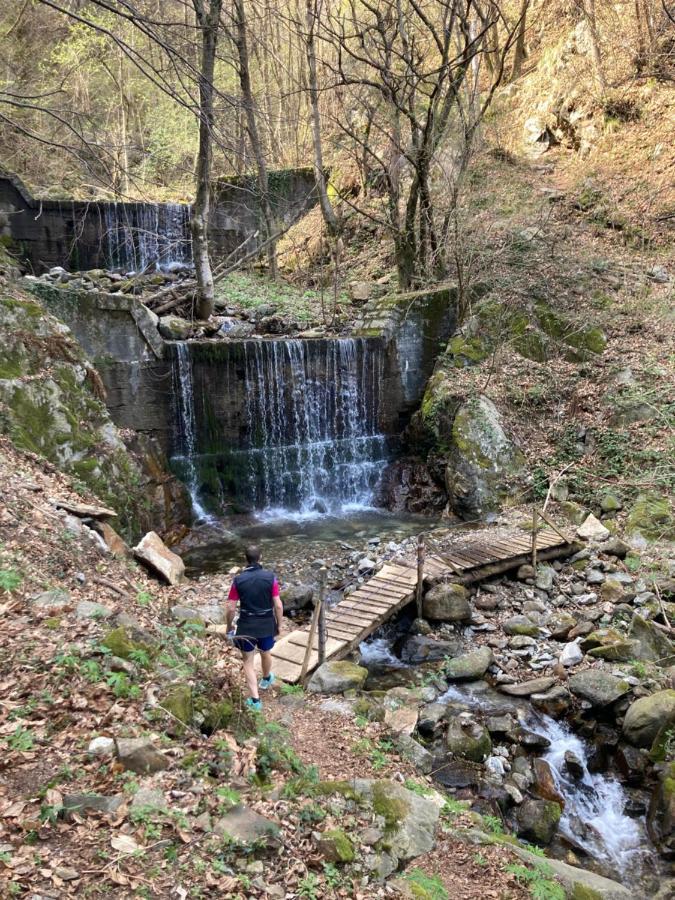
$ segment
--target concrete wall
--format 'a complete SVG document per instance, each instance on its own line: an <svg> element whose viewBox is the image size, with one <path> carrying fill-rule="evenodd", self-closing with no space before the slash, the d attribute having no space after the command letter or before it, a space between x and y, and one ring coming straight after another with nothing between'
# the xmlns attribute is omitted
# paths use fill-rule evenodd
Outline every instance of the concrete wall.
<svg viewBox="0 0 675 900"><path fill-rule="evenodd" d="M11 240L30 271L38 274L58 264L72 271L96 268L118 267L126 270L153 263L153 256L164 262L184 262L190 259L189 207L178 204L118 203L99 201L44 200L33 198L17 177L3 172L0 176L0 235ZM257 188L254 177L215 180L213 187L213 212L210 237L215 258L236 257L252 251L263 242L264 234ZM288 226L315 204L314 175L310 168L270 172L270 195L278 226Z"/></svg>

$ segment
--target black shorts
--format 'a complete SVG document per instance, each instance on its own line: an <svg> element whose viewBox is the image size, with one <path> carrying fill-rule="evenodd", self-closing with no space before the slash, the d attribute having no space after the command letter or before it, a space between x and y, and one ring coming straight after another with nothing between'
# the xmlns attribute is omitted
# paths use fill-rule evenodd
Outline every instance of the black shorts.
<svg viewBox="0 0 675 900"><path fill-rule="evenodd" d="M275 643L275 639L274 635L264 637L235 637L233 640L234 645L244 653L253 652L256 648L264 653L271 650Z"/></svg>

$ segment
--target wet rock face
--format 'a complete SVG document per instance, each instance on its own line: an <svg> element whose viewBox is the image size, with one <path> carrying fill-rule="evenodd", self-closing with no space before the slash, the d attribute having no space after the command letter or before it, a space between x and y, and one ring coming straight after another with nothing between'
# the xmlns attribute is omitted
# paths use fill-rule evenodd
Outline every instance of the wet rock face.
<svg viewBox="0 0 675 900"><path fill-rule="evenodd" d="M428 465L415 460L400 459L393 462L387 466L377 490L377 503L394 512L406 512L427 514L441 512L447 503L447 495L443 484L433 476Z"/></svg>
<svg viewBox="0 0 675 900"><path fill-rule="evenodd" d="M451 508L463 518L478 518L497 511L517 495L521 495L528 478L525 459L522 453L506 434L500 413L491 401L484 396L472 399L460 406L453 422L451 451L446 470L446 484Z"/></svg>

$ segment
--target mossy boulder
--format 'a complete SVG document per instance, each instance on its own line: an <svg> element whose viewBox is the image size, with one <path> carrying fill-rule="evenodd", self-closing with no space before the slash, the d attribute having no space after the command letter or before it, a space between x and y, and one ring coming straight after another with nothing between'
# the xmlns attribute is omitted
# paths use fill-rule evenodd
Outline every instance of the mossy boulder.
<svg viewBox="0 0 675 900"><path fill-rule="evenodd" d="M562 811L560 804L552 800L534 799L527 799L518 809L517 817L518 835L540 845L546 845L550 843L556 831L561 817Z"/></svg>
<svg viewBox="0 0 675 900"><path fill-rule="evenodd" d="M363 688L368 674L367 669L347 661L329 661L320 666L314 673L307 687L308 692L333 694L342 693L348 690L359 690Z"/></svg>
<svg viewBox="0 0 675 900"><path fill-rule="evenodd" d="M659 731L663 726L675 724L675 690L670 689L657 692L637 700L631 705L626 713L623 724L623 733L625 738L634 745L640 747L651 747Z"/></svg>
<svg viewBox="0 0 675 900"><path fill-rule="evenodd" d="M119 513L122 530L128 535L133 531L145 507L139 468L127 451L103 403L104 393L102 382L68 328L51 315L34 299L16 288L0 290L0 430L9 436L16 446L43 456L64 472L75 477Z"/></svg>
<svg viewBox="0 0 675 900"><path fill-rule="evenodd" d="M453 421L450 453L445 474L446 487L452 509L463 518L479 518L498 511L503 506L522 498L523 490L529 481L525 457L505 432L501 416L494 404L487 397L479 396L461 404Z"/></svg>
<svg viewBox="0 0 675 900"><path fill-rule="evenodd" d="M575 694L590 702L594 706L608 706L625 695L630 691L630 684L626 681L601 669L588 669L571 676L569 680L569 688Z"/></svg>
<svg viewBox="0 0 675 900"><path fill-rule="evenodd" d="M544 302L536 303L535 312L540 329L560 346L567 358L576 361L587 360L603 352L607 342L607 338L601 329L596 326L584 326L570 320L555 311Z"/></svg>
<svg viewBox="0 0 675 900"><path fill-rule="evenodd" d="M318 849L323 858L328 862L337 863L348 863L353 861L355 857L354 845L346 833L341 829L335 828L323 832L318 841Z"/></svg>
<svg viewBox="0 0 675 900"><path fill-rule="evenodd" d="M457 757L475 762L482 762L492 752L492 744L489 732L483 725L471 720L465 720L458 715L450 721L446 739L446 746L448 751Z"/></svg>
<svg viewBox="0 0 675 900"><path fill-rule="evenodd" d="M494 660L492 650L488 647L481 647L475 650L450 659L446 664L444 670L445 677L451 681L481 679Z"/></svg>
<svg viewBox="0 0 675 900"><path fill-rule="evenodd" d="M192 687L188 684L174 684L161 701L161 706L165 709L177 720L184 725L189 725L193 719L194 712Z"/></svg>
<svg viewBox="0 0 675 900"><path fill-rule="evenodd" d="M471 610L468 598L469 594L467 589L463 585L452 583L435 585L426 593L423 599L423 612L425 618L446 622L457 622L468 621L471 617Z"/></svg>
<svg viewBox="0 0 675 900"><path fill-rule="evenodd" d="M133 651L139 648L140 645L136 645L129 637L124 627L117 627L106 634L102 641L103 646L107 648L113 655L122 659L129 659Z"/></svg>
<svg viewBox="0 0 675 900"><path fill-rule="evenodd" d="M644 494L639 496L629 512L626 524L626 533L631 534L637 533L647 540L675 540L675 517L671 504L667 498L651 494Z"/></svg>
<svg viewBox="0 0 675 900"><path fill-rule="evenodd" d="M451 359L453 367L462 368L481 363L490 355L491 351L489 344L478 336L466 337L462 335L457 335L451 338L447 346L447 354Z"/></svg>
<svg viewBox="0 0 675 900"><path fill-rule="evenodd" d="M629 632L629 636L635 645L635 658L647 662L655 662L669 659L675 652L675 645L662 630L657 627L652 621L645 619L637 613L633 616Z"/></svg>

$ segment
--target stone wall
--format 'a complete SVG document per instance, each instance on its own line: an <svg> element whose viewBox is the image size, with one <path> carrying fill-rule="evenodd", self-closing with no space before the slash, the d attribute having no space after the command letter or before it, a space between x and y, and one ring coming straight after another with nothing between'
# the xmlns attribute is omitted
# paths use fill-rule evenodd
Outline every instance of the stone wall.
<svg viewBox="0 0 675 900"><path fill-rule="evenodd" d="M19 178L3 171L0 175L0 239L10 242L32 272L39 274L54 266L63 266L71 271L112 267L130 269L161 262L186 262L190 257L189 206L178 204L119 203L101 201L49 200L32 197ZM213 186L213 213L210 238L215 258L236 257L250 252L262 243L264 232L255 178L244 176L239 178L216 180ZM315 204L314 174L310 168L270 172L270 193L277 225L281 229L294 221Z"/></svg>

